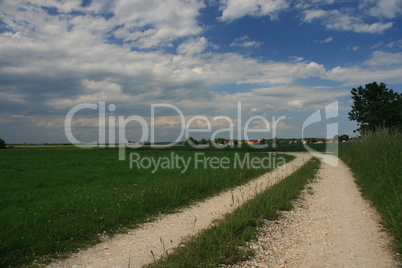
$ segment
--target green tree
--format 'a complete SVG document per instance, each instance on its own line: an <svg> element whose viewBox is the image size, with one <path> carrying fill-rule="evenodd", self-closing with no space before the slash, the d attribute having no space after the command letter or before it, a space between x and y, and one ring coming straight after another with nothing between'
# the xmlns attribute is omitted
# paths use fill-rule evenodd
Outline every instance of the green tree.
<svg viewBox="0 0 402 268"><path fill-rule="evenodd" d="M349 135L345 134L344 134L340 136L339 137L339 142L348 141L349 139Z"/></svg>
<svg viewBox="0 0 402 268"><path fill-rule="evenodd" d="M0 138L0 149L6 149L6 145L4 140Z"/></svg>
<svg viewBox="0 0 402 268"><path fill-rule="evenodd" d="M339 135L335 135L332 140L335 141L339 141L340 139Z"/></svg>
<svg viewBox="0 0 402 268"><path fill-rule="evenodd" d="M228 140L224 138L216 138L215 141L216 144L220 143L223 144L227 142Z"/></svg>
<svg viewBox="0 0 402 268"><path fill-rule="evenodd" d="M402 94L399 94L391 89L388 89L384 83L377 84L377 82L366 84L364 88L362 86L351 89L352 98L354 101L351 112L349 112L349 119L357 121L359 128L355 131L363 132L375 129L379 127L396 127L401 129L402 123Z"/></svg>
<svg viewBox="0 0 402 268"><path fill-rule="evenodd" d="M198 141L191 137L187 138L187 139L185 143L186 146L189 146L198 145Z"/></svg>

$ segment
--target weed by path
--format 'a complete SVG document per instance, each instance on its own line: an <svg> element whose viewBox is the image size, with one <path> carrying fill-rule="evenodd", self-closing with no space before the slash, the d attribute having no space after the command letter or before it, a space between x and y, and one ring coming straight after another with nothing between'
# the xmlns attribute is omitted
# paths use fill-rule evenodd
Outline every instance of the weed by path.
<svg viewBox="0 0 402 268"><path fill-rule="evenodd" d="M170 254L148 266L148 268L167 267L217 267L221 264L232 264L245 259L253 255L253 251L245 247L247 241L255 238L257 227L261 224L263 219L275 219L279 214L279 210L290 210L292 207L291 200L297 197L306 184L315 177L320 165L320 161L314 158L288 177L262 193L257 195L254 199L248 201L223 219L216 222L212 228L203 231L196 237L187 242Z"/></svg>

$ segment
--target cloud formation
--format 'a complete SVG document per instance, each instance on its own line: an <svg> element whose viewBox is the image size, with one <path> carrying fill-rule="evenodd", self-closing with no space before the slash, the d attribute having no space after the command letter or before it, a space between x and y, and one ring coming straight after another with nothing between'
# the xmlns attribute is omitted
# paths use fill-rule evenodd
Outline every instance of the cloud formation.
<svg viewBox="0 0 402 268"><path fill-rule="evenodd" d="M280 11L285 9L289 7L289 4L287 0L251 0L247 1L239 0L220 0L222 15L219 20L226 21L232 21L247 15L257 17L264 16L268 16L272 19L276 19Z"/></svg>
<svg viewBox="0 0 402 268"><path fill-rule="evenodd" d="M339 10L330 10L314 9L304 10L304 17L303 21L310 23L316 20L320 20L324 24L327 29L330 29L342 31L351 31L359 33L367 33L376 34L381 33L392 28L394 23L392 22L386 22L388 23L380 22L368 23L364 22L364 17L357 13L349 14Z"/></svg>
<svg viewBox="0 0 402 268"><path fill-rule="evenodd" d="M335 39L333 37L329 37L323 40L315 40L314 42L322 44L331 42Z"/></svg>
<svg viewBox="0 0 402 268"><path fill-rule="evenodd" d="M264 44L263 43L263 42L251 40L248 36L245 36L237 38L229 45L232 47L236 47L253 48L257 48Z"/></svg>
<svg viewBox="0 0 402 268"><path fill-rule="evenodd" d="M394 19L401 15L399 2L395 0L368 1L347 10L337 7L335 1L328 0L300 1L296 3L285 0L253 1L219 0L213 27L200 19L210 3L205 1L168 0L164 1L100 0L83 5L82 1L20 0L5 0L0 2L0 113L2 117L0 124L16 124L18 130L24 125L32 127L52 128L53 133L62 133L63 117L74 105L87 102L92 103L105 102L114 103L118 108L115 113L149 116L149 106L153 103L170 103L179 106L185 113L212 116L220 114L231 114L238 101L243 101L248 114L267 115L276 111L309 111L318 105L348 94L344 87L373 80L401 83L400 75L402 62L400 53L401 39L389 40L373 48L363 61L333 68L327 66L319 59L313 60L308 56L293 53L282 58L272 57L277 53L270 42L276 36L226 32L221 30L221 36L211 36L209 31L215 27L228 27L246 16L253 20L260 19L266 22L286 20L284 13L295 14L302 26L316 24L326 31L323 35L311 37L310 42L335 44L340 39L334 35L343 31L362 34L378 34L387 32L395 26ZM74 122L78 126L96 126L96 120L84 114L83 120ZM327 91L306 85L313 79L331 85ZM252 57L248 52L262 51L267 48L268 53ZM351 50L364 50L355 44ZM172 115L166 114L166 121Z"/></svg>

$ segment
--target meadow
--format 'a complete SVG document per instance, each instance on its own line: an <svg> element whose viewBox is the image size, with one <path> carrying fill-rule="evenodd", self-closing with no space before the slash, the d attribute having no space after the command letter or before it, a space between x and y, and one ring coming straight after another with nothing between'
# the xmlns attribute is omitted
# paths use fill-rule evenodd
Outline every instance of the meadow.
<svg viewBox="0 0 402 268"><path fill-rule="evenodd" d="M380 129L374 132L365 133L361 139L357 142L340 145L340 158L350 167L354 174L363 196L369 199L383 218L383 224L393 238L396 251L402 254L402 132L385 129Z"/></svg>
<svg viewBox="0 0 402 268"><path fill-rule="evenodd" d="M54 257L61 257L80 248L86 247L99 241L102 235L112 235L150 220L161 213L170 213L197 200L201 200L228 188L240 185L268 171L269 168L234 168L229 164L248 155L252 159L263 159L267 154L239 151L196 151L209 159L225 159L229 168L204 168L193 161L189 162L188 168L182 173L176 168L157 169L153 174L151 168L138 167L134 164L130 170L129 161L118 161L118 150L106 149L81 149L68 147L62 148L33 147L12 149L0 151L0 267L17 266L27 264L38 258L45 262ZM131 153L137 153L144 159L162 159L172 157L172 152L176 156L185 159L194 158L195 151L189 150L182 150L175 152L169 150L134 150L126 152L129 160ZM280 156L289 161L292 156Z"/></svg>

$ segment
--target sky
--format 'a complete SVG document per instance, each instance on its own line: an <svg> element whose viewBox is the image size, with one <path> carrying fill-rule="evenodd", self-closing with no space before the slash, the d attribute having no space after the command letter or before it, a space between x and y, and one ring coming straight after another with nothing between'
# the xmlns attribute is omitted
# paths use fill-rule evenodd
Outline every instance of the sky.
<svg viewBox="0 0 402 268"><path fill-rule="evenodd" d="M337 124L339 134L355 135L356 122L350 122L348 116L352 103L350 89L375 81L387 83L387 87L402 93L402 0L198 0L35 0L0 0L0 137L8 143L62 143L70 141L66 131L66 116L71 115L71 133L76 141L87 143L98 141L102 135L109 141L142 140L169 141L185 139L183 124L190 130L188 135L196 138L231 137L234 128L234 138L244 139L244 129L250 129L249 138L283 138L322 137L333 135L327 131L328 124ZM329 116L327 106L337 101L337 112ZM321 117L309 125L304 122L317 111Z"/></svg>

